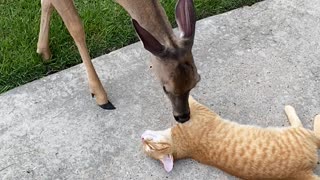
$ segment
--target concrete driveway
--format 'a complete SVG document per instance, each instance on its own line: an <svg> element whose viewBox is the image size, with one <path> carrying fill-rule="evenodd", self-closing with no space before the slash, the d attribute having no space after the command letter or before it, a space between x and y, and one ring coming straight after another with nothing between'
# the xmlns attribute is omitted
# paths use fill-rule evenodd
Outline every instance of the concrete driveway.
<svg viewBox="0 0 320 180"><path fill-rule="evenodd" d="M86 75L83 66L79 65L22 86L0 95L0 179L34 179L38 180L55 179L189 179L235 179L214 168L203 165L191 160L183 160L176 162L172 173L166 173L159 162L146 157L141 151L140 134L147 129L157 130L167 128L174 122L169 102L149 68L149 54L143 50L140 42L94 59L94 63L112 102L118 108L112 112L99 108L91 98L87 85ZM192 92L195 98L214 109L223 117L239 122L264 126L287 126L288 122L283 111L284 105L289 104L295 107L305 127L312 128L313 118L320 110L320 0L267 0L253 5L198 21L194 51L195 60L202 77L201 81ZM320 174L319 168L316 174Z"/></svg>

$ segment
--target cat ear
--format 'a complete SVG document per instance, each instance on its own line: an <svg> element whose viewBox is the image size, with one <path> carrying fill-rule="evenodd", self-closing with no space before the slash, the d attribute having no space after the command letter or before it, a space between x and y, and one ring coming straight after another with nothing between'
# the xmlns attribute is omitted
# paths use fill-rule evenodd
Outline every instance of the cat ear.
<svg viewBox="0 0 320 180"><path fill-rule="evenodd" d="M188 103L196 102L196 101L193 97L192 95L189 95L188 101L190 102Z"/></svg>
<svg viewBox="0 0 320 180"><path fill-rule="evenodd" d="M191 109L191 105L192 106L199 104L197 100L195 100L190 94L188 99L189 105Z"/></svg>
<svg viewBox="0 0 320 180"><path fill-rule="evenodd" d="M173 169L173 156L170 154L163 156L160 160L163 164L166 171L169 172Z"/></svg>

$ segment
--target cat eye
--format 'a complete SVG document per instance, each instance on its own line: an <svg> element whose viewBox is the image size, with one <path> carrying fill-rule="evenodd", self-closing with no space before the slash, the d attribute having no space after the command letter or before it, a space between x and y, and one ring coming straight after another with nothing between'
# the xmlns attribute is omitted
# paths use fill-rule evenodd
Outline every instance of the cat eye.
<svg viewBox="0 0 320 180"><path fill-rule="evenodd" d="M147 145L150 149L151 150L155 150L155 149L152 145L148 144Z"/></svg>

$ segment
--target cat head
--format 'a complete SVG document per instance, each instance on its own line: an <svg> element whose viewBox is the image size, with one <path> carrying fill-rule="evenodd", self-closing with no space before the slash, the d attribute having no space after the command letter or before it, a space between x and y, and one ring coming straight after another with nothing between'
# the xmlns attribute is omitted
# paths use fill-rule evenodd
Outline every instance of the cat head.
<svg viewBox="0 0 320 180"><path fill-rule="evenodd" d="M163 131L154 131L148 130L143 133L141 137L143 145L143 149L146 154L151 157L162 162L166 171L169 172L172 170L173 166L173 161L174 161L172 153L173 153L172 143L171 128L168 129Z"/></svg>
<svg viewBox="0 0 320 180"><path fill-rule="evenodd" d="M164 166L165 170L168 172L172 171L173 165L173 154L174 152L176 156L177 154L177 146L174 150L172 139L172 132L170 127L169 129L162 131L154 131L148 130L143 133L141 137L144 151L147 155L157 160L160 160ZM192 126L193 123L196 123L197 115L203 108L204 106L199 103L191 96L189 96L189 100L188 98L191 113L191 117L189 121L182 124L179 124L180 127L187 126ZM177 127L178 126L174 126L173 128ZM181 148L178 149L181 150Z"/></svg>

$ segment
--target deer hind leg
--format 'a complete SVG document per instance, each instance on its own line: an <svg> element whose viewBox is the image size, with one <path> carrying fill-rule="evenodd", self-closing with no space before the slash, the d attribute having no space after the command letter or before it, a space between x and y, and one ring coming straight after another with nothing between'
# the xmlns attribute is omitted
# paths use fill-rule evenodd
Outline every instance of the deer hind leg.
<svg viewBox="0 0 320 180"><path fill-rule="evenodd" d="M287 105L285 107L285 112L289 121L291 125L291 126L296 127L303 127L303 126L299 118L296 113L295 109L291 106Z"/></svg>
<svg viewBox="0 0 320 180"><path fill-rule="evenodd" d="M41 12L40 29L38 41L37 46L37 53L41 55L44 60L47 60L51 58L51 53L49 47L49 37L50 21L50 17L52 13L53 7L51 3L51 0L41 0Z"/></svg>
<svg viewBox="0 0 320 180"><path fill-rule="evenodd" d="M116 109L108 100L106 92L103 87L99 78L98 77L90 58L86 44L85 39L85 34L83 26L81 20L75 7L72 0L51 0L51 2L54 7L62 18L69 32L73 38L78 49L87 73L89 83L89 87L92 95L96 97L97 104L104 109Z"/></svg>

